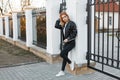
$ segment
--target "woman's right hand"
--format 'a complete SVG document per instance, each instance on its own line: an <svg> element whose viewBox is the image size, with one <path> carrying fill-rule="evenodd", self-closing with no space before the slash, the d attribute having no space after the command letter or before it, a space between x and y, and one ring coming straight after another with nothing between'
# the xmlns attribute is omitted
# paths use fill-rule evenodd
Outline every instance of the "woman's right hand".
<svg viewBox="0 0 120 80"><path fill-rule="evenodd" d="M64 23L61 19L60 17L60 24L63 28L64 24Z"/></svg>
<svg viewBox="0 0 120 80"><path fill-rule="evenodd" d="M64 24L63 21L62 23L61 21L60 24L63 28Z"/></svg>

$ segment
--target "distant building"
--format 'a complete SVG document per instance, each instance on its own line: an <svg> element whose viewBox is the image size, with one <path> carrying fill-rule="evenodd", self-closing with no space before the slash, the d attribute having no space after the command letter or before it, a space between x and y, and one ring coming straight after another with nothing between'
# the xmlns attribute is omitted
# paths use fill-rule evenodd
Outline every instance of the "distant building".
<svg viewBox="0 0 120 80"><path fill-rule="evenodd" d="M118 21L119 17L119 4L115 2L112 1L114 0L110 0L109 2L106 0L104 0L104 3L103 0L99 1L101 0L96 0L96 10L95 8L96 12L96 15L95 13L96 19L96 30L98 30L98 28L102 30L106 30L104 31L108 30L109 27L109 31L113 30L114 28L114 30L118 29L118 25L120 25L118 23L119 19ZM101 24L98 24L99 23Z"/></svg>

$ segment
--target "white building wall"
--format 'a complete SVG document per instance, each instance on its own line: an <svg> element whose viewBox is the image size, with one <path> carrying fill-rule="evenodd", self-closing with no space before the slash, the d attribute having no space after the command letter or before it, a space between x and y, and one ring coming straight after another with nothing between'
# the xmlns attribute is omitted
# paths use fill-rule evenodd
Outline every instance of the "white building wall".
<svg viewBox="0 0 120 80"><path fill-rule="evenodd" d="M86 7L87 0L76 0L70 1L72 0L66 0L67 2L67 11L70 16L71 20L72 20L76 23L78 32L76 40L76 47L73 49L71 54L70 55L70 56L75 63L77 64L86 63L86 59L87 45L87 31L86 16L87 16Z"/></svg>
<svg viewBox="0 0 120 80"><path fill-rule="evenodd" d="M104 23L104 27L106 30L108 27L108 12L104 12L104 22L103 21L103 12L100 12L100 29L102 29L103 27L103 23ZM114 28L117 29L118 27L118 12L114 12ZM109 12L109 16L112 17L112 25L109 25L109 29L112 29L113 27L113 12ZM98 17L98 12L96 12L96 16Z"/></svg>
<svg viewBox="0 0 120 80"><path fill-rule="evenodd" d="M87 29L86 18L87 14L86 9L87 0L66 0L67 13L69 14L71 20L75 22L77 26L78 33L76 41L76 47L72 50L70 55L68 56L72 58L72 62L73 60L76 64L80 64L88 62L86 60L87 44ZM61 0L54 0L54 2L53 4L53 0L47 0L47 15L46 13L47 17L47 52L51 54L59 54L60 36L60 30L54 28L55 22L59 17L59 7Z"/></svg>
<svg viewBox="0 0 120 80"><path fill-rule="evenodd" d="M61 53L60 52L60 30L54 28L56 27L54 27L55 25L56 20L59 18L59 9L60 5L59 7L61 0L47 0L46 7L46 12L47 22L46 20L47 24L47 28L46 26L47 32L47 52L52 55L57 54Z"/></svg>

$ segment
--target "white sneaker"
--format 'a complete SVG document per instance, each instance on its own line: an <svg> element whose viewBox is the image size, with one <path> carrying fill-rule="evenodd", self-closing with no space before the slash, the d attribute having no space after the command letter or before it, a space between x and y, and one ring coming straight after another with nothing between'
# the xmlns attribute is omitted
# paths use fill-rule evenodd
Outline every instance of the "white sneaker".
<svg viewBox="0 0 120 80"><path fill-rule="evenodd" d="M66 74L62 71L61 71L57 74L56 75L57 77L65 75Z"/></svg>
<svg viewBox="0 0 120 80"><path fill-rule="evenodd" d="M72 60L71 64L69 64L70 66L70 68L73 72L74 68L74 62Z"/></svg>

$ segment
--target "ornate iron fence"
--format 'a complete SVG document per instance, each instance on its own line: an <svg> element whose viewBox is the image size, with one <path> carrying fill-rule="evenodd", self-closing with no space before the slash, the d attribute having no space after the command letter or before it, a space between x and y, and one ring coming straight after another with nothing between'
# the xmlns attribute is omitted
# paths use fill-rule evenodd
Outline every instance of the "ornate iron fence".
<svg viewBox="0 0 120 80"><path fill-rule="evenodd" d="M87 8L88 14L87 20L88 28L88 51L87 53L88 67L103 73L120 80L120 47L120 28L120 0L88 0ZM91 61L96 62L96 66L94 67L93 68L90 64Z"/></svg>

